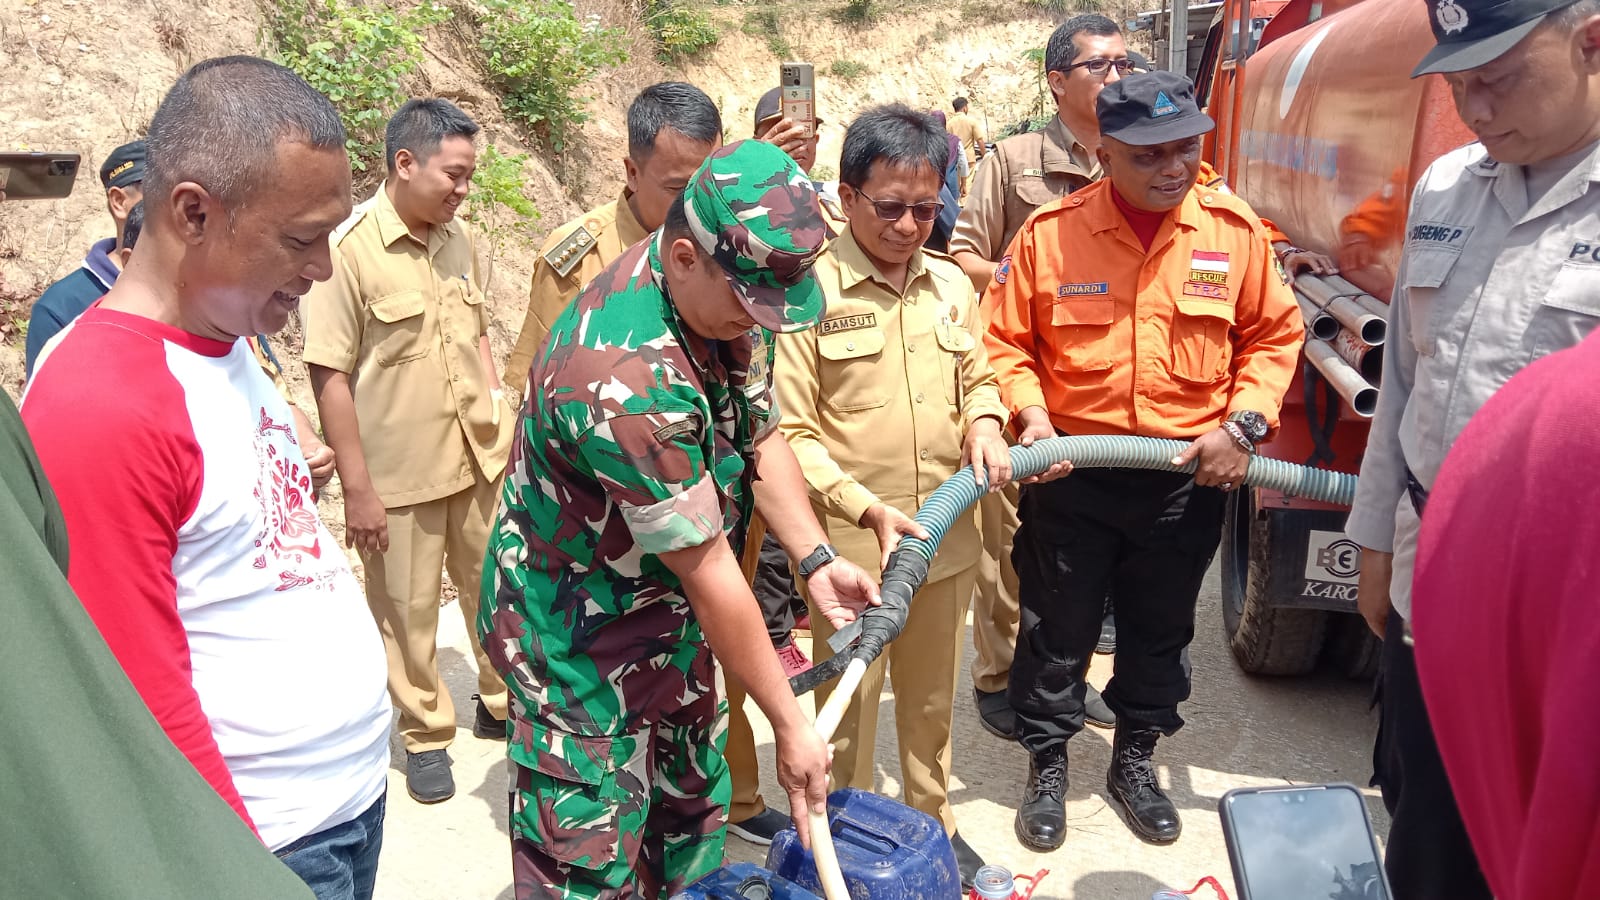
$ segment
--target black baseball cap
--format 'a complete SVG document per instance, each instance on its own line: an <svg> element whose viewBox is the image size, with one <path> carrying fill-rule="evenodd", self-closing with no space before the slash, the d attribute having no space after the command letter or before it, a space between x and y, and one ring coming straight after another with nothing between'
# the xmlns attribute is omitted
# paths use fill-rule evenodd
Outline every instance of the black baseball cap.
<svg viewBox="0 0 1600 900"><path fill-rule="evenodd" d="M1097 114L1102 134L1131 145L1148 146L1195 137L1213 131L1217 125L1212 118L1200 110L1194 99L1192 82L1187 77L1166 71L1156 71L1132 74L1105 86L1096 100Z"/></svg>
<svg viewBox="0 0 1600 900"><path fill-rule="evenodd" d="M1430 23L1436 43L1412 72L1413 79L1427 74L1458 72L1484 65L1506 53L1533 31L1547 14L1570 6L1578 0L1424 0L1430 8Z"/></svg>
<svg viewBox="0 0 1600 900"><path fill-rule="evenodd" d="M755 108L754 119L754 135L759 135L763 129L763 125L782 117L781 94L781 88L773 88L762 95ZM820 125L824 121L819 114L815 121Z"/></svg>
<svg viewBox="0 0 1600 900"><path fill-rule="evenodd" d="M109 154L100 169L100 178L105 189L128 186L140 183L145 179L147 153L146 142L142 139L118 147Z"/></svg>

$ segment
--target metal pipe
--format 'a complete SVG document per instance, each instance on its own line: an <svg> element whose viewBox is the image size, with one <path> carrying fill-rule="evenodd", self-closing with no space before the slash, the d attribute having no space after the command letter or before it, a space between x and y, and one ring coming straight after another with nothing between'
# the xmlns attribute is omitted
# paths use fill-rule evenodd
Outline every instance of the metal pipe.
<svg viewBox="0 0 1600 900"><path fill-rule="evenodd" d="M1376 410L1378 390L1364 379L1358 371L1342 358L1329 342L1310 341L1306 343L1304 349L1306 357L1328 381L1357 414L1365 418L1371 418Z"/></svg>
<svg viewBox="0 0 1600 900"><path fill-rule="evenodd" d="M1180 75L1188 75L1188 0L1172 0L1169 21L1169 58L1168 67L1170 71Z"/></svg>
<svg viewBox="0 0 1600 900"><path fill-rule="evenodd" d="M1371 312L1387 320L1389 315L1389 305L1338 274L1320 277L1337 294L1342 294L1354 297L1358 303Z"/></svg>
<svg viewBox="0 0 1600 900"><path fill-rule="evenodd" d="M1343 326L1369 345L1380 346L1386 341L1387 323L1383 317L1374 314L1348 296L1336 296L1327 305L1324 310Z"/></svg>
<svg viewBox="0 0 1600 900"><path fill-rule="evenodd" d="M1379 346L1385 342L1387 325L1383 316L1374 313L1363 306L1351 295L1340 292L1326 280L1315 276L1302 276L1296 279L1295 288L1314 303L1336 319L1341 326L1355 334L1370 345Z"/></svg>
<svg viewBox="0 0 1600 900"><path fill-rule="evenodd" d="M1349 331L1340 329L1330 342L1338 355L1356 369L1368 382L1375 383L1380 379L1382 368L1382 354L1381 349L1363 341L1355 334Z"/></svg>
<svg viewBox="0 0 1600 900"><path fill-rule="evenodd" d="M1337 321L1303 294L1296 290L1295 295L1305 321L1307 332L1319 340L1330 340L1341 331Z"/></svg>

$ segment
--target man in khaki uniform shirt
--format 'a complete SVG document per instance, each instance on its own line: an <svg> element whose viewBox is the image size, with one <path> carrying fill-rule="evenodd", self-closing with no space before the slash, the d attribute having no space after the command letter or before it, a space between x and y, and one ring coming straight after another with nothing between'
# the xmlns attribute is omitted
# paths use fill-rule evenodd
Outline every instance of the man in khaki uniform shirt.
<svg viewBox="0 0 1600 900"><path fill-rule="evenodd" d="M513 394L513 408L519 407L528 372L553 322L579 292L596 275L623 252L662 225L668 209L709 154L722 144L722 123L716 106L702 90L684 82L663 82L646 87L631 103L627 115L629 142L624 164L626 180L621 198L594 209L553 231L535 264L525 319L502 381Z"/></svg>
<svg viewBox="0 0 1600 900"><path fill-rule="evenodd" d="M841 199L849 225L820 259L815 270L828 300L825 318L815 329L779 336L774 371L783 432L800 462L819 516L841 556L871 571L879 572L900 535L922 533L908 517L958 468L976 462L993 485L1010 481L1010 463L1001 430L1006 413L984 350L976 300L965 277L952 260L920 249L932 229L949 149L944 130L932 118L898 104L871 109L857 116L846 134L842 155ZM980 548L974 516L966 513L948 530L899 639L871 667L834 737L834 782L872 790L876 722L886 667L892 668L902 777L908 804L940 819L955 845L964 883L970 883L982 861L958 834L948 798L951 723L966 611L975 586ZM833 628L813 609L817 653L825 655Z"/></svg>
<svg viewBox="0 0 1600 900"><path fill-rule="evenodd" d="M1073 17L1055 29L1046 47L1045 72L1058 110L1045 129L1003 139L976 170L969 200L960 213L949 248L979 293L986 290L1002 257L1029 215L1040 206L1094 182L1103 174L1094 153L1100 139L1094 104L1101 89L1130 71L1126 46L1117 23L1097 13ZM976 654L972 669L975 697L983 726L994 734L1011 738L1016 721L1005 698L1020 616L1017 581L1010 559L1012 539L1018 526L1016 488L1010 485L1003 493L987 495L979 502L984 551L973 614L973 637ZM1085 703L1089 722L1106 727L1115 719L1092 685Z"/></svg>
<svg viewBox="0 0 1600 900"><path fill-rule="evenodd" d="M436 648L441 566L447 564L477 659L479 696L473 732L481 737L505 739L506 690L478 643L476 625L483 557L513 434L515 414L505 403L492 365L487 335L489 313L478 280L473 238L453 217L475 170L475 123L447 100L410 100L391 121L387 132L388 177L375 200L359 211L333 239L334 276L305 296L305 357L328 442L334 448L346 506L346 538L362 555L369 604L383 634L389 661L389 685L407 752L407 790L420 802L441 802L455 793L446 748L455 735L455 709L437 671Z"/></svg>
<svg viewBox="0 0 1600 900"><path fill-rule="evenodd" d="M963 155L963 164L959 182L960 198L964 204L967 200L970 171L987 153L987 140L982 127L969 111L969 103L966 97L957 97L951 102L954 114L947 123L947 131L960 139Z"/></svg>

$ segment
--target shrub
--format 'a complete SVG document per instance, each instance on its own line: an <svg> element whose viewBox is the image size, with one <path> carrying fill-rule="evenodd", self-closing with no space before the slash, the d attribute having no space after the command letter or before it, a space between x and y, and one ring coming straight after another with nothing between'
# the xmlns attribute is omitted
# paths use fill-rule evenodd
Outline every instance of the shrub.
<svg viewBox="0 0 1600 900"><path fill-rule="evenodd" d="M330 99L339 112L348 133L347 147L355 167L363 171L383 156L383 130L390 115L408 98L402 82L420 64L424 28L451 19L450 9L429 1L403 13L384 6L371 8L343 0L283 0L274 6L268 24L278 59Z"/></svg>
<svg viewBox="0 0 1600 900"><path fill-rule="evenodd" d="M877 18L877 11L874 5L874 0L847 0L845 6L839 10L838 18L841 23L849 25L868 25Z"/></svg>
<svg viewBox="0 0 1600 900"><path fill-rule="evenodd" d="M851 82L866 74L870 70L866 64L852 60L836 59L830 65L828 70L831 75L847 82Z"/></svg>
<svg viewBox="0 0 1600 900"><path fill-rule="evenodd" d="M597 70L626 61L622 30L602 27L594 15L580 23L569 0L484 0L486 14L481 21L480 45L486 55L486 68L491 79L503 94L503 106L509 118L533 129L556 153L563 151L574 130L589 118L585 107L589 99L581 90Z"/></svg>
<svg viewBox="0 0 1600 900"><path fill-rule="evenodd" d="M781 20L777 9L770 6L761 6L746 12L741 29L744 33L760 37L765 37L770 51L781 60L789 58L792 54L792 48L782 33Z"/></svg>
<svg viewBox="0 0 1600 900"><path fill-rule="evenodd" d="M717 43L720 36L717 26L707 13L679 5L668 0L646 0L645 19L655 36L658 44L658 55L662 61L667 62L691 58Z"/></svg>
<svg viewBox="0 0 1600 900"><path fill-rule="evenodd" d="M523 169L529 157L525 154L504 155L492 144L488 144L479 155L468 198L468 218L488 240L490 251L484 282L486 288L493 278L494 265L501 248L507 241L526 243L532 240L534 226L541 214L524 192Z"/></svg>

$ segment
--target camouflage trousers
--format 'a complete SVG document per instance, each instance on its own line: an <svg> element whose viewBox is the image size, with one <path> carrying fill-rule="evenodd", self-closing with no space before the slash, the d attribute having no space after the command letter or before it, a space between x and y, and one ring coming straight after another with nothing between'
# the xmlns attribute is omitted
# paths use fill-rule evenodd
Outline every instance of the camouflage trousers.
<svg viewBox="0 0 1600 900"><path fill-rule="evenodd" d="M730 784L723 754L726 737L726 703L718 689L696 698L652 727L635 733L599 738L564 735L565 740L583 743L579 755L602 766L566 765L542 755L536 769L512 763L511 816L514 887L516 900L601 900L667 897L722 865Z"/></svg>

